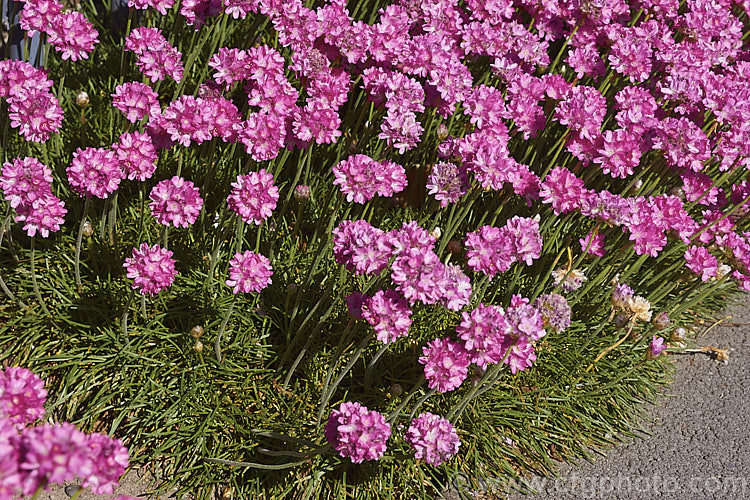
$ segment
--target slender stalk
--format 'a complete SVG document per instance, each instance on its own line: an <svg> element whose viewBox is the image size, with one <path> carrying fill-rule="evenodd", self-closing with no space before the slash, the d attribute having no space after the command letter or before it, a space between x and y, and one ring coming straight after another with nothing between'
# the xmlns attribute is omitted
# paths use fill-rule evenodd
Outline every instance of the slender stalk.
<svg viewBox="0 0 750 500"><path fill-rule="evenodd" d="M78 294L80 295L82 291L82 284L80 274L80 257L83 234L84 226L87 220L87 217L91 202L91 197L87 197L84 206L83 213L79 227L76 243L74 267Z"/></svg>
<svg viewBox="0 0 750 500"><path fill-rule="evenodd" d="M40 304L45 315L51 318L52 317L44 302L40 291L38 286L36 274L35 269L35 242L36 238L32 236L31 241L31 273L33 288L36 295L37 299Z"/></svg>
<svg viewBox="0 0 750 500"><path fill-rule="evenodd" d="M221 342L223 334L225 330L230 317L237 299L237 295L235 294L228 308L217 335L215 342L215 353L217 361L220 365L222 363Z"/></svg>

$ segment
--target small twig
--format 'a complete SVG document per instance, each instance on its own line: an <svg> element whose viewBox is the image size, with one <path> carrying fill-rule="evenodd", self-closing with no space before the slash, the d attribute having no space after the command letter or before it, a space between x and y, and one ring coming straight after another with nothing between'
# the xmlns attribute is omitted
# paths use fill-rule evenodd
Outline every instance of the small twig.
<svg viewBox="0 0 750 500"><path fill-rule="evenodd" d="M722 349L712 346L703 346L699 348L694 348L682 349L678 351L674 351L673 354L705 354L709 356L719 362L728 363L729 355L729 349Z"/></svg>
<svg viewBox="0 0 750 500"><path fill-rule="evenodd" d="M616 343L602 351L586 369L585 371L588 372L592 369L595 363L599 361L602 357L612 350L616 348L620 345L626 340L628 339L633 330L634 322L631 321L630 325L625 335L619 340Z"/></svg>

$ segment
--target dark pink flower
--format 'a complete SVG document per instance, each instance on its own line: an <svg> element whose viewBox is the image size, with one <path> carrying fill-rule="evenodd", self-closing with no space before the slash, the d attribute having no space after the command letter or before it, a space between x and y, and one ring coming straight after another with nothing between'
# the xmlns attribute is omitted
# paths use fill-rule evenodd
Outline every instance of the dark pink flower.
<svg viewBox="0 0 750 500"><path fill-rule="evenodd" d="M156 245L151 247L146 243L142 243L140 247L132 249L132 257L125 260L124 266L127 270L127 277L134 280L132 288L138 290L142 293L151 296L155 295L172 284L177 273L175 266L175 261L172 257L173 252Z"/></svg>
<svg viewBox="0 0 750 500"><path fill-rule="evenodd" d="M415 458L424 459L427 464L434 466L439 466L457 454L459 447L461 443L455 428L450 421L432 413L426 412L413 419L410 426L404 436L406 442L415 449Z"/></svg>
<svg viewBox="0 0 750 500"><path fill-rule="evenodd" d="M361 307L361 316L374 327L378 340L386 344L408 335L408 331L412 322L411 317L412 312L407 301L394 290L378 290L373 297L366 298Z"/></svg>
<svg viewBox="0 0 750 500"><path fill-rule="evenodd" d="M114 151L101 148L89 148L83 149L78 148L73 155L73 161L67 169L68 180L72 188L82 196L91 197L106 198L117 189L125 175Z"/></svg>
<svg viewBox="0 0 750 500"><path fill-rule="evenodd" d="M93 27L84 14L77 11L69 11L58 15L50 26L47 31L49 37L48 39L58 52L62 52L62 59L76 61L82 59L88 59L89 54L93 51L95 45L99 42L98 37L98 33Z"/></svg>
<svg viewBox="0 0 750 500"><path fill-rule="evenodd" d="M113 95L113 106L123 113L130 122L135 123L146 117L151 115L156 112L161 113L158 100L158 95L151 87L144 83L138 82L128 82L117 86Z"/></svg>
<svg viewBox="0 0 750 500"><path fill-rule="evenodd" d="M389 197L396 193L401 192L407 186L407 177L403 167L388 160L378 162L363 154L356 154L332 167L335 176L334 185L339 185L342 193L346 195L347 201L363 204L378 194L385 197Z"/></svg>
<svg viewBox="0 0 750 500"><path fill-rule="evenodd" d="M158 183L151 191L149 197L151 201L150 205L151 213L160 224L178 227L187 227L195 222L200 212L203 202L198 189L192 182L178 176L174 176L170 179L166 179Z"/></svg>
<svg viewBox="0 0 750 500"><path fill-rule="evenodd" d="M342 457L348 458L354 463L361 463L365 460L376 460L383 456L387 445L387 441L391 434L391 427L386 421L383 415L374 410L370 411L364 406L355 402L344 402L336 409L331 412L324 431L327 440Z"/></svg>
<svg viewBox="0 0 750 500"><path fill-rule="evenodd" d="M239 215L245 222L259 225L271 215L276 206L279 196L278 188L273 184L273 175L261 168L258 172L238 176L236 182L232 183L233 189L227 199L229 207Z"/></svg>
<svg viewBox="0 0 750 500"><path fill-rule="evenodd" d="M122 167L127 175L128 179L134 180L136 179L142 182L151 177L156 169L157 154L151 138L148 134L141 132L126 133L122 134L118 143L113 144L112 148L115 152Z"/></svg>
<svg viewBox="0 0 750 500"><path fill-rule="evenodd" d="M459 387L468 375L468 367L471 362L469 354L462 344L446 338L434 339L423 348L423 356L419 358L419 363L425 365L425 376L428 382L428 387L442 393L454 390Z"/></svg>
<svg viewBox="0 0 750 500"><path fill-rule="evenodd" d="M41 418L45 411L44 406L47 395L43 380L38 376L25 368L15 367L8 367L0 371L0 420L6 419L20 428Z"/></svg>
<svg viewBox="0 0 750 500"><path fill-rule="evenodd" d="M229 279L225 282L227 286L233 287L233 293L237 294L241 292L244 293L259 292L272 283L271 277L273 273L269 259L262 255L252 252L248 250L243 253L237 252L230 262Z"/></svg>

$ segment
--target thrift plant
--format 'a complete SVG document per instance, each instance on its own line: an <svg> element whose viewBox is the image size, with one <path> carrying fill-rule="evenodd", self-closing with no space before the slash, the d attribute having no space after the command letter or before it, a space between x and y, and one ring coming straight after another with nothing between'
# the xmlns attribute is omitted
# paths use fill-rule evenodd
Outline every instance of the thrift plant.
<svg viewBox="0 0 750 500"><path fill-rule="evenodd" d="M8 47L0 47L0 190L0 366L0 498L29 496L53 483L75 479L96 493L108 493L130 462L151 467L164 481L155 489L200 498L381 497L385 490L416 499L438 495L459 478L497 486L532 469L552 472L555 459L588 455L588 448L632 435L638 413L668 377L670 352L688 347L690 325L705 320L739 289L750 291L750 28L748 1L368 0L136 0L68 5L54 0L10 1ZM38 421L43 413L65 424Z"/></svg>

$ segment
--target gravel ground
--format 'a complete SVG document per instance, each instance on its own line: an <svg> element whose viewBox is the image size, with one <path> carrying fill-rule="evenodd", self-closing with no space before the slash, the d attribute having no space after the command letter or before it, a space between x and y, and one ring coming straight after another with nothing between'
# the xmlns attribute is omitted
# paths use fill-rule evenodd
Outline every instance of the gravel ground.
<svg viewBox="0 0 750 500"><path fill-rule="evenodd" d="M747 419L750 414L750 377L746 368L750 359L750 294L719 317L731 316L726 325L717 326L698 338L697 345L731 349L729 361L726 365L701 354L676 356L677 368L674 385L667 387L659 405L651 407L649 419L641 425L650 435L643 439L633 440L610 450L593 462L584 462L577 465L560 464L560 478L531 477L527 480L539 493L535 495L514 493L506 498L513 500L602 498L607 499L633 499L652 498L685 500L700 499L750 499L750 451L747 446L750 435ZM150 485L150 478L133 471L123 479L117 494L135 496L143 495ZM65 500L69 498L61 487L38 497L43 500ZM112 497L91 495L86 492L77 498L83 500ZM445 495L445 499L459 498L455 489ZM484 498L500 498L488 491Z"/></svg>

